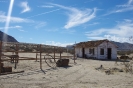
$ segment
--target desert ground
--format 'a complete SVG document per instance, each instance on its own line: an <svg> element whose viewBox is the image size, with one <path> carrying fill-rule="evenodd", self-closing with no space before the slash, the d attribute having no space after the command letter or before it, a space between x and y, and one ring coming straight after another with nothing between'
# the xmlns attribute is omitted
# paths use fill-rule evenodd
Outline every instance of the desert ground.
<svg viewBox="0 0 133 88"><path fill-rule="evenodd" d="M98 68L102 65L105 69L117 68L121 69L125 67L121 64L123 63L118 61L116 65L115 61L109 61L95 60L89 59L77 58L76 63L71 59L70 58L69 66L67 67L60 67L52 68L47 65L43 59L42 64L42 71L40 68L40 64L39 60L37 61L31 60L19 61L19 63L17 65L17 69L14 69L13 67L13 71L19 71L24 70L24 72L22 73L18 73L5 75L1 75L0 78L0 88L133 88L133 74L129 73L116 71L111 74L107 74L101 69ZM19 56L34 57L35 59L35 54L33 53L21 53L23 54L19 54ZM9 62L4 62L4 65L14 67L14 64L12 64Z"/></svg>

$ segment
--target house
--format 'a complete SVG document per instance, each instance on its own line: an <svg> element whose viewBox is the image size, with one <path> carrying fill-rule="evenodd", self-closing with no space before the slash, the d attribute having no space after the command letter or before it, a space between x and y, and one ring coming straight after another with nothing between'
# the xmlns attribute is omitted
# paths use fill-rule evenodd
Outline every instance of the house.
<svg viewBox="0 0 133 88"><path fill-rule="evenodd" d="M75 46L75 53L77 56L78 57L87 58L102 59L117 59L117 49L118 47L114 44L108 40L106 39L104 40L90 41L77 43Z"/></svg>

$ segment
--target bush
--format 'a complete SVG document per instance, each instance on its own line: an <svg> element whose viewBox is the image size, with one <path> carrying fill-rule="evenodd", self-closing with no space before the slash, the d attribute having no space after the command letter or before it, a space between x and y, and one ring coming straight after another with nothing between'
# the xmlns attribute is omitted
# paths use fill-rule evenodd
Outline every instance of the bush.
<svg viewBox="0 0 133 88"><path fill-rule="evenodd" d="M120 55L128 55L133 53L133 51L117 51L117 54Z"/></svg>
<svg viewBox="0 0 133 88"><path fill-rule="evenodd" d="M24 51L27 52L32 52L33 51L32 48L25 48Z"/></svg>

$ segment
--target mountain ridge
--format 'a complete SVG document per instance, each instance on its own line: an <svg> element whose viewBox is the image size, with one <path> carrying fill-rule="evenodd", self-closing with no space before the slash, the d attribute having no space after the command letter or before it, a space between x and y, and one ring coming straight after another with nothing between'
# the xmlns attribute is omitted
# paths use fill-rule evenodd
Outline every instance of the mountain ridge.
<svg viewBox="0 0 133 88"><path fill-rule="evenodd" d="M118 46L118 50L121 50L119 51L124 50L133 50L133 44L125 42L123 43L112 41L111 42Z"/></svg>
<svg viewBox="0 0 133 88"><path fill-rule="evenodd" d="M1 31L0 32L0 41L7 42L18 42L15 38ZM7 41L3 40L3 36L6 35L7 37Z"/></svg>

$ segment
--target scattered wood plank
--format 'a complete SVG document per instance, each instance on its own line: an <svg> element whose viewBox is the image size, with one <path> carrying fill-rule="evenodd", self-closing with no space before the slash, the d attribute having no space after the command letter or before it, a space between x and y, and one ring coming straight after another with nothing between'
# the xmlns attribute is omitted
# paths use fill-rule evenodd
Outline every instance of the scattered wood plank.
<svg viewBox="0 0 133 88"><path fill-rule="evenodd" d="M0 75L5 75L18 73L23 73L24 71L23 69L23 71L11 72L1 73Z"/></svg>

